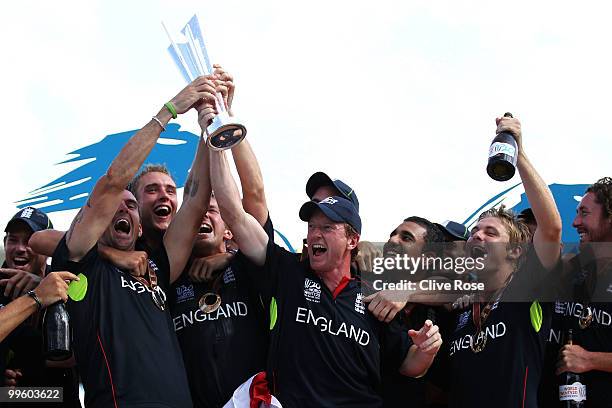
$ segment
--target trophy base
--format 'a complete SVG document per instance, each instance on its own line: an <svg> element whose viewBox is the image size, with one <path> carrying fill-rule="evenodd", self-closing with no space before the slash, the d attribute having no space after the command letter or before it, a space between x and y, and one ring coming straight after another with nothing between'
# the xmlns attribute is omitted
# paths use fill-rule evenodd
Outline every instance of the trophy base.
<svg viewBox="0 0 612 408"><path fill-rule="evenodd" d="M212 123L208 126L207 131L209 135L207 142L210 149L216 151L220 151L230 149L240 143L245 138L247 131L245 126L239 123L233 117L229 117L225 112L216 116Z"/></svg>

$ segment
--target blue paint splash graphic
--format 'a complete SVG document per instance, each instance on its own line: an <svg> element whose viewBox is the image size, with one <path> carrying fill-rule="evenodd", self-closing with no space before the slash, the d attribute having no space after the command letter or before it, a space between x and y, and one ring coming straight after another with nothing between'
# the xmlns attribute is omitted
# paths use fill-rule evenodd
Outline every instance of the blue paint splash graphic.
<svg viewBox="0 0 612 408"><path fill-rule="evenodd" d="M29 206L42 207L47 214L57 211L78 209L85 205L87 199L99 178L106 173L112 162L128 141L138 130L132 130L115 134L108 135L99 142L68 153L76 156L57 164L83 162L81 166L50 182L30 192L29 196L15 203L19 209ZM200 136L186 131L180 131L180 124L168 124L166 130L145 161L143 167L148 164L165 164L175 180L177 188L183 188L198 145ZM280 231L274 230L289 251L295 252L288 239Z"/></svg>
<svg viewBox="0 0 612 408"><path fill-rule="evenodd" d="M44 206L44 211L48 213L57 211L77 209L83 206L98 179L106 172L112 162L127 142L138 130L132 130L115 134L108 135L99 142L79 149L69 153L77 156L57 164L80 162L86 160L86 163L41 187L30 192L29 196L17 202L17 208L23 208L30 205L38 207ZM169 124L160 141L156 144L143 165L152 163L165 164L172 174L178 187L183 187L199 141L199 136L189 132L179 130L180 124Z"/></svg>
<svg viewBox="0 0 612 408"><path fill-rule="evenodd" d="M580 199L585 194L588 184L555 184L549 186L562 219L562 241L568 243L574 243L579 241L579 237L572 225L576 213L576 209ZM475 222L475 220L480 213L489 208L504 204L505 199L512 194L514 190L520 187L522 183L519 183L487 200L484 204L466 218L463 223L470 228ZM520 201L509 208L517 213L530 206L524 191L520 196Z"/></svg>

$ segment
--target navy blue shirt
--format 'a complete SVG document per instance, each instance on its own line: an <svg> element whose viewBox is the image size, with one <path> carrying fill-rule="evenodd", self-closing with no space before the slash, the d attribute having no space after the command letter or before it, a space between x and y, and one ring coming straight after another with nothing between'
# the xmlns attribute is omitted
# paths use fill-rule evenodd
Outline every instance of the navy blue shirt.
<svg viewBox="0 0 612 408"><path fill-rule="evenodd" d="M271 316L272 334L268 369L275 395L285 408L302 407L381 407L381 360L395 362L394 369L398 369L412 343L405 330L398 329L396 325L382 324L369 313L363 301L363 293L360 281L356 279L346 280L332 293L318 276L310 269L308 260L300 261L297 256L269 241L264 267L251 269L264 297L274 298Z"/></svg>
<svg viewBox="0 0 612 408"><path fill-rule="evenodd" d="M77 275L81 273L87 277L88 288L83 300L78 302L69 300L67 304L73 336L73 346L85 390L85 402L87 407L111 407L115 404L120 407L192 407L184 366L169 311L161 311L153 302L149 289L127 272L121 270L99 256L96 245L78 262L68 261L69 253L64 236L54 253L52 266L54 270L68 270ZM149 254L150 260L158 269L158 284L166 294L169 289L169 267L166 252L163 248L155 254Z"/></svg>
<svg viewBox="0 0 612 408"><path fill-rule="evenodd" d="M175 330L178 338L188 376L194 406L200 408L222 407L231 397L236 388L256 373L265 370L268 347L268 309L264 305L246 269L252 266L239 251L232 259L228 267L218 275L213 283L199 283L191 281L187 273L190 265L186 267L180 278L174 283L170 292L171 313ZM221 305L216 311L207 314L199 309L199 299L208 292L217 293L221 298ZM264 227L271 241L274 235L272 224L269 217Z"/></svg>

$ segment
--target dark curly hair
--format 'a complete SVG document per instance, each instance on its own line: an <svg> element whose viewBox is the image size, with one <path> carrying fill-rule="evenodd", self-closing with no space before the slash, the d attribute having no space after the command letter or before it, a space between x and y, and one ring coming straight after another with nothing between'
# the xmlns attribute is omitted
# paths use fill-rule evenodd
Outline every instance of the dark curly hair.
<svg viewBox="0 0 612 408"><path fill-rule="evenodd" d="M612 219L612 177L603 177L593 184L588 187L585 193L593 193L595 196L595 201L603 207L604 214L608 219Z"/></svg>
<svg viewBox="0 0 612 408"><path fill-rule="evenodd" d="M412 216L405 219L404 218L404 222L412 222L418 224L426 230L426 233L424 237L424 241L423 252L431 251L440 256L443 248L442 242L443 243L446 241L443 232L434 224L428 220L424 218L416 216Z"/></svg>

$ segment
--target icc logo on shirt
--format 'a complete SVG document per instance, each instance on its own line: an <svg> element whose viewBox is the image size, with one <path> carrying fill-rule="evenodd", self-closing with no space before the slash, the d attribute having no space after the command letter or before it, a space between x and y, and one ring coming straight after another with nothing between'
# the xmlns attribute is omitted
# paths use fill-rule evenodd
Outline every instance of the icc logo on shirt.
<svg viewBox="0 0 612 408"><path fill-rule="evenodd" d="M304 289L304 295L307 300L312 302L319 303L321 295L321 288L320 284L308 278L305 278Z"/></svg>

